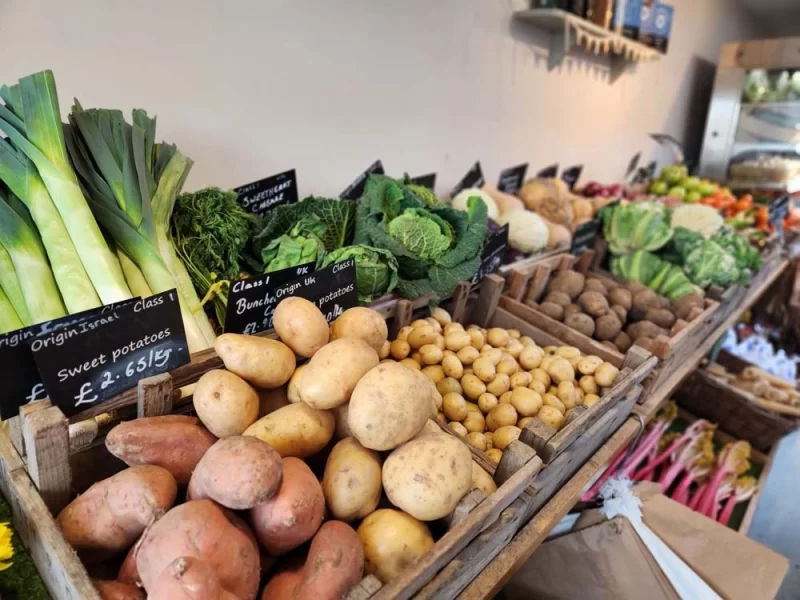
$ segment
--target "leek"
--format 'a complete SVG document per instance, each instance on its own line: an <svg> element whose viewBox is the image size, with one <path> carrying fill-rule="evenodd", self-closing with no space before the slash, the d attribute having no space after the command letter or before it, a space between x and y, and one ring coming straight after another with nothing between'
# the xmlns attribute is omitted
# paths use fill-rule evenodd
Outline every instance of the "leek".
<svg viewBox="0 0 800 600"><path fill-rule="evenodd" d="M8 333L22 328L24 325L20 319L8 297L5 293L3 288L0 284L0 334Z"/></svg>
<svg viewBox="0 0 800 600"><path fill-rule="evenodd" d="M11 259L16 273L24 274L23 278L18 278L31 324L37 323L61 317L67 314L58 288L46 256L45 251L35 227L23 204L13 196L6 198L0 193L0 244L4 247Z"/></svg>
<svg viewBox="0 0 800 600"><path fill-rule="evenodd" d="M70 124L66 129L66 142L69 154L87 194L89 204L96 218L113 238L118 248L134 263L150 290L154 293L177 289L190 352L195 352L209 347L213 342L211 326L194 295L187 297L183 286L176 279L171 254L161 252L158 229L153 213L154 196L160 197L171 206L168 196L177 194L186 176L191 162L175 151L174 147L154 144L155 124L142 110L134 111L133 126L125 122L120 111L94 109L84 110L77 102L69 116Z"/></svg>
<svg viewBox="0 0 800 600"><path fill-rule="evenodd" d="M101 301L107 304L129 299L131 295L118 262L108 247L84 197L67 155L62 124L60 120L55 82L51 71L44 71L22 78L19 82L19 94L25 135L6 119L0 118L0 128L8 137L35 165L61 217L83 265Z"/></svg>
<svg viewBox="0 0 800 600"><path fill-rule="evenodd" d="M17 317L21 322L23 326L32 324L29 317L25 303L24 296L11 258L4 246L0 244L0 286L5 292L6 298L13 308Z"/></svg>
<svg viewBox="0 0 800 600"><path fill-rule="evenodd" d="M46 188L35 168L28 158L9 144L7 140L0 138L0 180L4 181L11 191L24 202L39 232L52 268L53 274L70 313L75 313L101 306L101 301L92 284L63 221ZM4 113L0 104L0 121Z"/></svg>
<svg viewBox="0 0 800 600"><path fill-rule="evenodd" d="M152 295L152 291L149 286L142 272L133 260L122 250L118 248L117 254L122 270L129 287L134 295L144 298Z"/></svg>

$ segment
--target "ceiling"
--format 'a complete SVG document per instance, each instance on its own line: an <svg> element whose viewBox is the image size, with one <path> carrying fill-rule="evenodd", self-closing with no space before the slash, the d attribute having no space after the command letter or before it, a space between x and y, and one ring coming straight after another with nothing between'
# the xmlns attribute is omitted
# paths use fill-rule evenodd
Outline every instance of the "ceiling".
<svg viewBox="0 0 800 600"><path fill-rule="evenodd" d="M785 36L791 35L800 36L800 0L738 0L739 4L764 24L768 35Z"/></svg>

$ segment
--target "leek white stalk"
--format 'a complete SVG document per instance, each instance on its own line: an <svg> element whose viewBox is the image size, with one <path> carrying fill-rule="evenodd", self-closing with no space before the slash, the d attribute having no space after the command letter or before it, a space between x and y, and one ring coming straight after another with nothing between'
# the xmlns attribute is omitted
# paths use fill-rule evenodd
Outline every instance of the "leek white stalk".
<svg viewBox="0 0 800 600"><path fill-rule="evenodd" d="M0 128L9 138L35 165L64 223L84 267L101 301L107 304L129 299L131 295L116 259L109 249L85 199L67 156L54 79L51 71L45 71L22 78L19 83L22 113L25 129L25 136L6 120L0 119Z"/></svg>
<svg viewBox="0 0 800 600"><path fill-rule="evenodd" d="M152 295L152 291L149 286L142 272L136 264L122 249L118 249L117 254L122 270L129 287L134 295L144 298Z"/></svg>
<svg viewBox="0 0 800 600"><path fill-rule="evenodd" d="M22 328L24 325L20 319L8 297L5 293L3 288L0 284L0 334L8 333Z"/></svg>
<svg viewBox="0 0 800 600"><path fill-rule="evenodd" d="M4 291L6 298L11 304L18 319L22 324L21 326L31 325L30 320L25 303L24 296L11 258L4 246L0 244L0 286Z"/></svg>

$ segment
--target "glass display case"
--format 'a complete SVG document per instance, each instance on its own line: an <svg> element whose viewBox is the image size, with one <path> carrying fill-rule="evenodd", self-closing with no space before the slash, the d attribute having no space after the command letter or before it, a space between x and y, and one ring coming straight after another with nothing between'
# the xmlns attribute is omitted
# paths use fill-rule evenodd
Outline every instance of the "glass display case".
<svg viewBox="0 0 800 600"><path fill-rule="evenodd" d="M726 44L722 49L707 121L700 161L699 176L727 182L730 188L800 192L800 37Z"/></svg>

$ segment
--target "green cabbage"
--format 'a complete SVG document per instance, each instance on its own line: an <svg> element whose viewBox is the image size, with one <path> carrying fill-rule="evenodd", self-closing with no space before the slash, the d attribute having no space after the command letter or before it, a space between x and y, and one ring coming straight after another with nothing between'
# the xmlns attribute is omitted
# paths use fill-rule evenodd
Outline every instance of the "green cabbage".
<svg viewBox="0 0 800 600"><path fill-rule="evenodd" d="M311 263L319 265L324 257L325 249L321 238L325 232L325 225L317 218L308 217L301 220L286 234L275 239L262 249L261 254L265 273L277 271L291 267Z"/></svg>
<svg viewBox="0 0 800 600"><path fill-rule="evenodd" d="M355 243L383 249L392 253L397 259L399 276L398 289L404 297L415 298L430 294L440 299L448 297L460 282L470 280L480 267L481 252L487 231L487 206L478 198L470 198L466 213L447 206L431 207L403 184L389 177L372 175L368 179L364 194L358 203L355 238Z"/></svg>
<svg viewBox="0 0 800 600"><path fill-rule="evenodd" d="M691 281L702 288L706 288L710 285L715 284L725 288L739 280L740 274L735 258L716 242L709 240L705 240L697 246L687 255L684 266L684 271Z"/></svg>
<svg viewBox="0 0 800 600"><path fill-rule="evenodd" d="M646 285L656 277L664 263L659 257L649 252L640 250L627 255L611 257L611 270L614 275L623 279L633 281L637 281Z"/></svg>
<svg viewBox="0 0 800 600"><path fill-rule="evenodd" d="M604 235L612 254L627 254L638 250L655 251L665 246L672 236L669 210L662 204L655 202L632 202L618 204L610 210L602 210Z"/></svg>
<svg viewBox="0 0 800 600"><path fill-rule="evenodd" d="M398 268L397 261L390 251L362 245L354 245L335 250L325 256L321 268L352 258L355 262L356 274L356 285L360 303L370 303L374 299L390 292L398 285Z"/></svg>
<svg viewBox="0 0 800 600"><path fill-rule="evenodd" d="M751 245L745 238L737 234L727 227L724 227L722 231L716 236L712 240L733 256L739 269L739 282L743 284L748 283L753 273L759 269L761 265L761 255L758 250Z"/></svg>

